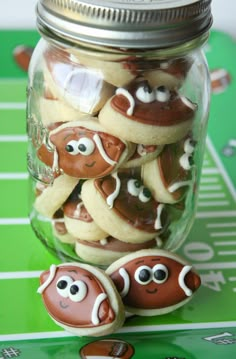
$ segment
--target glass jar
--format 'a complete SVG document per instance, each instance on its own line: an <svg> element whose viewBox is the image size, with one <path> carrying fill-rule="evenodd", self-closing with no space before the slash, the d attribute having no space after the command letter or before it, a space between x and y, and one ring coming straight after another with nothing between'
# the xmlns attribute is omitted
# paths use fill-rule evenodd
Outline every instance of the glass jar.
<svg viewBox="0 0 236 359"><path fill-rule="evenodd" d="M42 37L36 47L31 60L29 71L27 116L28 140L28 168L30 176L30 220L35 233L43 243L63 260L73 260L91 263L98 266L106 266L126 254L140 249L157 247L175 251L186 238L194 221L207 127L210 92L208 68L202 49L207 40L212 20L209 0L117 1L83 1L71 0L59 1L39 0L37 7L37 24Z"/></svg>

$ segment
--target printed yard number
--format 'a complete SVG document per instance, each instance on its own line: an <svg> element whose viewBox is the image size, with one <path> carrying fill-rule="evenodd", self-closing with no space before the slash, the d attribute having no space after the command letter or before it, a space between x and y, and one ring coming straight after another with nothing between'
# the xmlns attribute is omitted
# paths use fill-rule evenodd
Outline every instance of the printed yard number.
<svg viewBox="0 0 236 359"><path fill-rule="evenodd" d="M184 253L190 260L195 261L203 262L208 261L212 259L214 255L214 251L213 250L208 244L200 242L193 242L186 244L184 248Z"/></svg>
<svg viewBox="0 0 236 359"><path fill-rule="evenodd" d="M221 271L216 272L214 271L210 271L210 272L205 274L201 274L201 278L202 284L203 285L215 291L220 292L221 290L221 285L226 283L225 279Z"/></svg>

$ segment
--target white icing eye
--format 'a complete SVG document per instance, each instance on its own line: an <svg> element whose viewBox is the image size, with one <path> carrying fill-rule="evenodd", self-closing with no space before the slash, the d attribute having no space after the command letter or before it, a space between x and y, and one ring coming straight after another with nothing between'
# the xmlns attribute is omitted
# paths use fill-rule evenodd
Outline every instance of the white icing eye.
<svg viewBox="0 0 236 359"><path fill-rule="evenodd" d="M66 146L65 145L65 149L69 154L73 155L77 155L79 152L78 146L78 142L75 140L71 140L71 142L70 140Z"/></svg>
<svg viewBox="0 0 236 359"><path fill-rule="evenodd" d="M142 144L139 144L137 147L137 153L141 156L145 156L147 153L146 147Z"/></svg>
<svg viewBox="0 0 236 359"><path fill-rule="evenodd" d="M150 267L143 265L136 269L134 276L134 277L136 281L137 282L142 285L146 285L150 283L151 282L153 278L152 269Z"/></svg>
<svg viewBox="0 0 236 359"><path fill-rule="evenodd" d="M138 197L140 192L142 188L142 185L140 181L136 179L130 179L127 184L128 193L132 195L133 196Z"/></svg>
<svg viewBox="0 0 236 359"><path fill-rule="evenodd" d="M59 278L57 282L56 287L58 294L65 298L68 298L69 294L69 290L70 286L73 282L73 279L71 277L67 276L63 276Z"/></svg>
<svg viewBox="0 0 236 359"><path fill-rule="evenodd" d="M165 102L169 101L170 97L170 93L169 89L164 86L159 86L156 90L156 100L160 102Z"/></svg>
<svg viewBox="0 0 236 359"><path fill-rule="evenodd" d="M160 284L165 282L168 278L168 270L166 266L162 264L157 264L152 268L153 276L153 281L156 283Z"/></svg>
<svg viewBox="0 0 236 359"><path fill-rule="evenodd" d="M80 302L86 297L87 293L87 286L83 281L79 280L72 282L69 288L69 298L74 302Z"/></svg>
<svg viewBox="0 0 236 359"><path fill-rule="evenodd" d="M139 198L141 202L145 203L149 201L152 197L150 190L146 187L142 187L142 189L140 193L139 194Z"/></svg>
<svg viewBox="0 0 236 359"><path fill-rule="evenodd" d="M139 87L136 91L136 95L137 99L144 103L150 103L154 101L155 101L155 93L148 84L143 84L143 85Z"/></svg>
<svg viewBox="0 0 236 359"><path fill-rule="evenodd" d="M95 145L93 141L90 139L85 137L80 139L79 140L77 144L79 153L86 156L90 155L94 150L95 149Z"/></svg>
<svg viewBox="0 0 236 359"><path fill-rule="evenodd" d="M195 148L194 143L195 142L190 139L187 139L184 144L184 152L190 154L192 154L193 153Z"/></svg>
<svg viewBox="0 0 236 359"><path fill-rule="evenodd" d="M181 166L184 170L190 170L193 164L193 159L191 154L186 153L184 154L180 157L179 162Z"/></svg>

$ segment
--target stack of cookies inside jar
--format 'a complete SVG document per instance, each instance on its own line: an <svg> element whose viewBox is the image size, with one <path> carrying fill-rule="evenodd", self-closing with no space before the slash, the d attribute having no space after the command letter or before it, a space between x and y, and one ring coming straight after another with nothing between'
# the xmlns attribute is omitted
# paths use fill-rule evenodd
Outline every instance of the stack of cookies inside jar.
<svg viewBox="0 0 236 359"><path fill-rule="evenodd" d="M152 59L147 62L144 57L130 54L108 55L105 60L82 51L78 55L75 49L63 49L53 45L46 45L43 52L43 60L37 68L32 86L35 92L31 97L29 132L31 143L36 155L36 162L40 172L34 188L35 198L33 206L38 218L50 223L55 241L71 248L76 258L94 265L107 266L125 255L142 249L157 248L168 248L168 244L172 236L176 236L181 224L187 221L187 206L191 206L196 179L194 126L198 105L184 93L185 82L193 62L191 56L165 59Z"/></svg>

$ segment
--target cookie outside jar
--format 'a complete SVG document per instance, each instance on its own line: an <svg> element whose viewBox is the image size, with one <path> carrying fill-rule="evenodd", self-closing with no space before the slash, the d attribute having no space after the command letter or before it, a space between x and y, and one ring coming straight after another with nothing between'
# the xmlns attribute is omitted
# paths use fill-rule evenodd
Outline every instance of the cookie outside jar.
<svg viewBox="0 0 236 359"><path fill-rule="evenodd" d="M212 22L211 0L117 1L37 0L37 27L42 36L33 53L29 68L27 115L28 147L27 159L30 178L29 212L32 227L39 239L63 261L70 260L107 266L115 260L140 248L160 248L175 251L187 237L194 220L206 136L210 97L209 71L203 51Z"/></svg>

